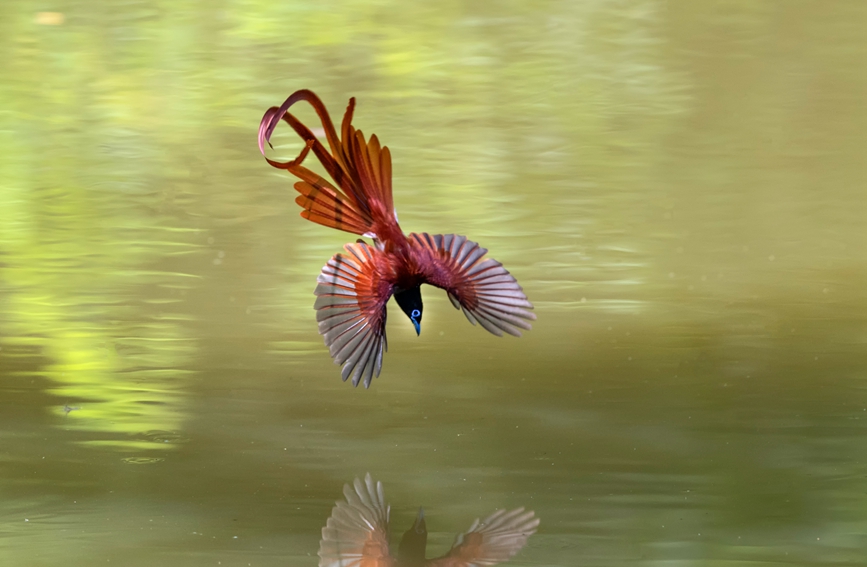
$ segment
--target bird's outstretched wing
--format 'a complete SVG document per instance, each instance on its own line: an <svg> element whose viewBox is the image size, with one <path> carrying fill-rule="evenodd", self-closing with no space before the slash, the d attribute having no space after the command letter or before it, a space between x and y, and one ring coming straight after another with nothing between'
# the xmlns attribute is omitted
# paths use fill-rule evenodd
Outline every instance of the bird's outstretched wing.
<svg viewBox="0 0 867 567"><path fill-rule="evenodd" d="M472 324L478 323L491 333L501 337L504 332L517 336L521 335L520 329L529 330L532 326L528 321L536 320L536 315L530 311L533 307L513 276L496 260L483 258L487 250L463 236L453 235L435 235L411 233L409 239L427 283L445 289L454 306L461 309Z"/></svg>
<svg viewBox="0 0 867 567"><path fill-rule="evenodd" d="M305 142L305 147L295 159L284 162L266 159L273 167L287 170L301 179L294 187L301 194L295 201L303 208L302 217L323 225L361 235L367 234L392 233L399 230L393 208L391 155L387 147L381 145L375 134L366 141L362 132L351 125L356 99L351 98L344 116L339 137L325 106L314 92L303 89L291 94L280 107L272 107L267 110L260 123L258 139L260 152L265 155L265 144L270 142L271 135L281 119L285 120ZM325 147L309 129L287 110L299 101L307 101L318 114L329 146ZM301 164L311 150L333 180L334 185Z"/></svg>
<svg viewBox="0 0 867 567"><path fill-rule="evenodd" d="M319 567L394 567L394 561L389 550L388 539L389 517L390 507L385 505L382 483L373 481L368 473L363 480L356 478L352 487L348 484L344 486L344 494L346 501L338 501L322 531L322 537L318 554L320 558Z"/></svg>
<svg viewBox="0 0 867 567"><path fill-rule="evenodd" d="M445 556L428 561L428 567L484 567L491 566L510 559L526 544L527 540L535 532L540 520L534 517L534 511L525 511L522 507L510 511L498 510L482 520L476 519L468 531L458 536L451 550Z"/></svg>
<svg viewBox="0 0 867 567"><path fill-rule="evenodd" d="M314 293L318 296L314 306L316 310L319 329L335 363L343 365L342 377L345 382L351 375L353 385L357 386L360 380L368 388L374 375L379 376L381 370L383 353L387 349L386 332L386 303L392 294L393 286L382 274L380 267L384 261L381 252L363 242L359 242L345 245L346 254L337 254L325 265L317 279L318 283Z"/></svg>

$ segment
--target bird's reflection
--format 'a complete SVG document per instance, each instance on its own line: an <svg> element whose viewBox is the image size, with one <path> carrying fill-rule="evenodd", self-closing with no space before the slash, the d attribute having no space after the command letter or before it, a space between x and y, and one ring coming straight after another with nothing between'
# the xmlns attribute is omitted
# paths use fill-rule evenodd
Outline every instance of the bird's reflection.
<svg viewBox="0 0 867 567"><path fill-rule="evenodd" d="M322 532L319 554L319 567L476 567L491 566L509 559L524 546L539 524L533 512L519 508L508 511L499 509L482 520L476 519L468 530L458 536L450 551L443 556L433 559L425 559L427 533L424 513L421 508L414 523L402 536L396 555L392 554L389 545L389 522L390 506L386 506L381 482L374 482L368 473L363 481L357 477L352 485L344 485L345 501L338 501Z"/></svg>

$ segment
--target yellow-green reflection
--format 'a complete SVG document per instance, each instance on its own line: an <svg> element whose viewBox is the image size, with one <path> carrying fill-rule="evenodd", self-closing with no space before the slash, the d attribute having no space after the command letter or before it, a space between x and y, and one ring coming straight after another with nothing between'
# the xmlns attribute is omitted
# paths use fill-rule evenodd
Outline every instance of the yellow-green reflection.
<svg viewBox="0 0 867 567"><path fill-rule="evenodd" d="M179 246L187 252L193 251L191 244L159 241L165 231L145 228L146 216L135 210L111 210L106 196L82 187L70 187L64 181L35 166L36 177L22 199L2 191L15 221L3 227L1 246L8 258L4 271L3 336L0 340L4 349L35 347L49 362L32 374L50 379L47 391L79 408L62 422L64 427L101 433L84 443L111 444L131 448L142 445L131 439L152 430L175 430L183 421L183 387L192 370L187 369L190 355L195 352L195 338L182 328L183 316L173 311L170 297L147 299L146 292L169 284L177 294L193 288L195 277L140 269L156 261L162 253L177 254ZM39 188L56 184L64 189L56 198ZM167 448L167 444L148 444L148 448ZM141 240L152 235L153 241Z"/></svg>
<svg viewBox="0 0 867 567"><path fill-rule="evenodd" d="M159 139L151 135L153 97L140 89L146 75L127 68L109 72L107 56L94 36L75 23L83 16L74 10L66 17L34 16L27 2L8 7L17 16L5 24L4 47L9 50L2 97L5 127L0 142L3 178L0 196L4 222L0 224L0 250L4 253L1 344L7 350L35 347L48 362L32 373L50 380L47 390L60 401L55 411L62 414L65 401L79 409L64 416L62 427L92 432L80 442L134 449L143 447L163 449L172 445L137 440L151 431L179 429L184 419L184 388L190 374L189 361L197 342L182 323L194 316L173 309L183 294L197 286L201 277L189 273L164 271L159 265L195 252L195 227L181 227L162 212L168 189L158 183L165 171ZM46 22L58 27L42 28Z"/></svg>

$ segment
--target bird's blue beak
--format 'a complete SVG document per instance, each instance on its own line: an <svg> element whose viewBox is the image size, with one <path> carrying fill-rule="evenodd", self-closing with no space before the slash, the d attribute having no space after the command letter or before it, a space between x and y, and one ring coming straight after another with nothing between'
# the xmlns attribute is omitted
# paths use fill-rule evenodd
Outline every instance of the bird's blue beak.
<svg viewBox="0 0 867 567"><path fill-rule="evenodd" d="M417 517L413 525L413 529L418 533L426 532L426 524L425 520L424 511L422 507L420 507Z"/></svg>
<svg viewBox="0 0 867 567"><path fill-rule="evenodd" d="M417 333L417 336L420 335L420 323L419 321L415 319L411 319Z"/></svg>

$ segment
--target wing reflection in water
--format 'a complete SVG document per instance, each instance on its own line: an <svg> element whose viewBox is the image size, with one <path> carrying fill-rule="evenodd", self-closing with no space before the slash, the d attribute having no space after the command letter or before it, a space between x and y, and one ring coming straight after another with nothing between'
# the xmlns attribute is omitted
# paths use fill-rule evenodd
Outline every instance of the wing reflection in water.
<svg viewBox="0 0 867 567"><path fill-rule="evenodd" d="M319 554L319 567L474 567L491 566L507 560L521 550L541 522L533 512L518 508L510 511L497 510L482 520L476 519L466 532L458 535L450 551L440 558L425 559L427 533L424 513L421 508L414 523L403 535L396 556L391 553L388 542L390 506L386 505L381 482L374 482L368 473L363 480L356 478L352 486L344 485L345 501L338 501L322 532Z"/></svg>

